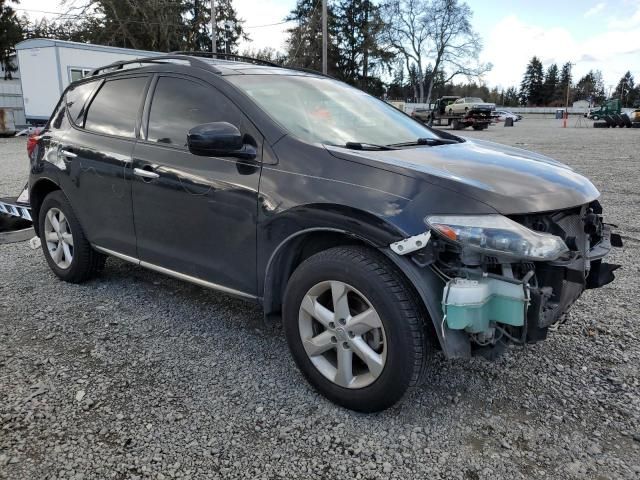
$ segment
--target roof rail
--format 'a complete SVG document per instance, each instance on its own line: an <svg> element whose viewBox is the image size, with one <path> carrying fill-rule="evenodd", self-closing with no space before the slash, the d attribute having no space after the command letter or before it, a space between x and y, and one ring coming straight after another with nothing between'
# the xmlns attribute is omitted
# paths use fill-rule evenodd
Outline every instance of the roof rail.
<svg viewBox="0 0 640 480"><path fill-rule="evenodd" d="M284 68L282 65L266 60L235 54L229 53L194 51L177 51L169 53L172 55L184 55L198 57L202 57L232 61L239 61L261 65L270 66L280 68Z"/></svg>
<svg viewBox="0 0 640 480"><path fill-rule="evenodd" d="M216 52L217 53L200 51L175 51L170 54L175 54L199 57L204 57L214 59L219 59L233 61L240 61L249 63L253 63L257 65L262 65L292 70L333 78L329 75L316 70L302 67L298 67L280 64L266 60L236 54Z"/></svg>
<svg viewBox="0 0 640 480"><path fill-rule="evenodd" d="M167 54L169 55L164 55L134 59L132 60L118 61L108 65L94 69L90 74L90 76L94 76L106 70L121 70L125 65L134 64L170 63L166 60L178 60L187 61L192 66L197 66L204 69L213 70L217 73L222 73L219 69L215 68L212 64L205 62L192 56L173 54Z"/></svg>

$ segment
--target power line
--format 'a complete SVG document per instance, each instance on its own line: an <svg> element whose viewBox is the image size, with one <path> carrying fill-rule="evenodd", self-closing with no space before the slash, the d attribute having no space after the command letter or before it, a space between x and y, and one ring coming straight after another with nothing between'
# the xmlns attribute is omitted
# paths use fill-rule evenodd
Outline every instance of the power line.
<svg viewBox="0 0 640 480"><path fill-rule="evenodd" d="M31 13L53 14L57 16L56 20L67 20L84 18L89 19L94 18L94 16L87 14L79 14L56 12L43 10L20 8L16 8L13 10ZM127 24L131 23L136 24L142 24L155 25L170 26L191 28L190 26L165 22L154 22L131 20L130 19L117 21L121 24ZM262 28L281 25L293 22L294 20L286 20L274 23L258 25L243 26L243 29L251 29Z"/></svg>

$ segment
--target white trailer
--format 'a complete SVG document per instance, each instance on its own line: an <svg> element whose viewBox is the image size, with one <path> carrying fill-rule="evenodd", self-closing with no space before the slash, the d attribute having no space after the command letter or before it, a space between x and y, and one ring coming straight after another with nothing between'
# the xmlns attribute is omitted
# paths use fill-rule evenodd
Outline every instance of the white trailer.
<svg viewBox="0 0 640 480"><path fill-rule="evenodd" d="M121 48L49 39L29 39L15 45L20 73L25 114L27 122L34 124L43 124L49 119L63 91L70 83L83 77L96 68L110 64L117 61L148 57L162 54L157 52Z"/></svg>

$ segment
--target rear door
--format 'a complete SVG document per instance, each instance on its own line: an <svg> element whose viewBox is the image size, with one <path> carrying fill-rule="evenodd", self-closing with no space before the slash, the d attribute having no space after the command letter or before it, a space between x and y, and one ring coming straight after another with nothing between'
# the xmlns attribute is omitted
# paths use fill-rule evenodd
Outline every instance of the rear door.
<svg viewBox="0 0 640 480"><path fill-rule="evenodd" d="M131 197L131 169L132 155L140 122L140 117L150 76L135 75L108 79L97 87L97 92L75 121L75 125L64 138L60 152L66 165L63 188L78 216L88 238L94 245L132 257L136 257L136 246Z"/></svg>
<svg viewBox="0 0 640 480"><path fill-rule="evenodd" d="M262 145L262 136L234 104L210 84L188 77L162 74L156 77L148 99L143 122L143 138L136 144L134 155L133 202L138 255L140 260L158 269L162 268L210 282L238 293L254 295L256 291L256 221ZM187 132L196 125L220 121L228 122L239 128L245 137L245 143L252 143L258 152L258 158L250 161L227 157L196 156L187 150Z"/></svg>

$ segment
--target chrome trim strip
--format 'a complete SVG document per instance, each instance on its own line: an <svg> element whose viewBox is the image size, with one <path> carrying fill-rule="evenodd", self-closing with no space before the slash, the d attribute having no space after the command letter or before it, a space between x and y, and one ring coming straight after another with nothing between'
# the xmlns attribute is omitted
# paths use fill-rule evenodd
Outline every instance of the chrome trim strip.
<svg viewBox="0 0 640 480"><path fill-rule="evenodd" d="M113 256L128 262L138 265L141 263L139 259L111 250L92 244L92 247L96 250L107 255Z"/></svg>
<svg viewBox="0 0 640 480"><path fill-rule="evenodd" d="M258 300L257 296L217 284L159 266L148 262L142 261L136 258L95 245L93 245L93 248L102 253L119 258L123 260L166 275L207 288L223 292L232 295L253 300Z"/></svg>

